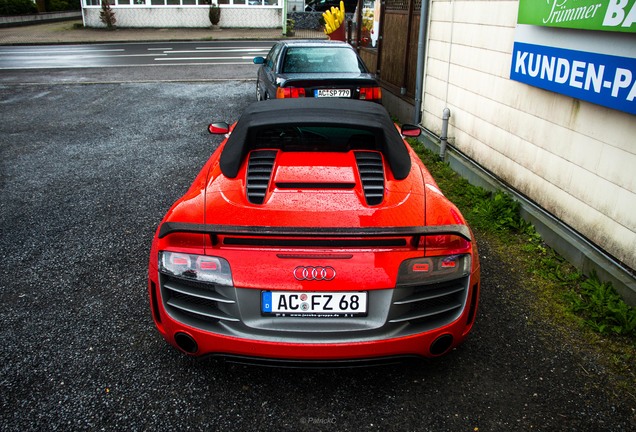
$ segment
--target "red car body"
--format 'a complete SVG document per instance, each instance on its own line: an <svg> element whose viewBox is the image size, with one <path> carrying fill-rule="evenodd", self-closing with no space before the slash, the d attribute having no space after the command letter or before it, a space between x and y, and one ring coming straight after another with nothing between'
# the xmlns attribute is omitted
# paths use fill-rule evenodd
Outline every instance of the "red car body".
<svg viewBox="0 0 636 432"><path fill-rule="evenodd" d="M405 356L433 357L445 354L463 341L472 328L478 304L481 272L475 240L460 211L442 194L422 162L399 132L413 136L416 127L395 126L383 106L352 100L283 99L252 104L231 128L222 123L210 125L210 132L229 133L198 174L188 192L171 207L156 231L150 254L148 290L153 319L159 332L169 343L191 356L218 355L242 359L296 362L378 361Z"/></svg>

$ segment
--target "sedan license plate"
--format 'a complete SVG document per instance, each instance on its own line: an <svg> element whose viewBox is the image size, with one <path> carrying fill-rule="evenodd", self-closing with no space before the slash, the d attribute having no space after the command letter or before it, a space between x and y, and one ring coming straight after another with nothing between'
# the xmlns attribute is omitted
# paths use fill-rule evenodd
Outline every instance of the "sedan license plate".
<svg viewBox="0 0 636 432"><path fill-rule="evenodd" d="M353 317L367 315L367 292L298 292L262 291L261 311L265 315L283 317Z"/></svg>
<svg viewBox="0 0 636 432"><path fill-rule="evenodd" d="M317 89L314 91L314 95L316 98L325 97L347 98L351 98L351 89Z"/></svg>

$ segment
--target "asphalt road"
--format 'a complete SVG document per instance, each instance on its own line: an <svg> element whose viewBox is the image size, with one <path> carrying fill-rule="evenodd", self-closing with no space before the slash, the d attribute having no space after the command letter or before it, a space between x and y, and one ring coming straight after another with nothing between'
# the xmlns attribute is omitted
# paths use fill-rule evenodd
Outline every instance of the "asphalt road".
<svg viewBox="0 0 636 432"><path fill-rule="evenodd" d="M255 80L257 66L253 64L253 57L265 55L274 43L270 41L216 41L212 42L172 42L71 45L30 46L0 46L0 84L84 84L107 83L152 82L222 82L229 79L236 80ZM248 50L241 53L241 57L250 57L239 61L227 59L236 55L234 49ZM161 58L157 53L170 52L171 54ZM190 51L208 51L196 56ZM201 55L208 56L206 61L201 60ZM165 59L155 61L155 58Z"/></svg>
<svg viewBox="0 0 636 432"><path fill-rule="evenodd" d="M218 41L172 42L165 41L152 43L125 43L27 46L0 46L0 70L9 69L35 69L113 67L155 66L171 65L178 66L198 64L251 65L255 56L266 56L273 44L273 41Z"/></svg>
<svg viewBox="0 0 636 432"><path fill-rule="evenodd" d="M439 360L362 369L295 370L226 364L215 360L195 361L169 347L154 329L149 310L145 281L151 237L165 211L185 190L219 141L205 130L211 120L235 120L254 96L254 81L192 82L110 82L106 84L66 84L61 74L56 84L18 84L13 77L0 74L0 336L0 431L51 430L125 430L368 431L624 431L635 430L634 400L614 398L609 390L613 377L592 355L573 346L531 312L528 293L519 287L516 269L504 264L487 243L481 241L483 279L481 307L473 333L464 345Z"/></svg>

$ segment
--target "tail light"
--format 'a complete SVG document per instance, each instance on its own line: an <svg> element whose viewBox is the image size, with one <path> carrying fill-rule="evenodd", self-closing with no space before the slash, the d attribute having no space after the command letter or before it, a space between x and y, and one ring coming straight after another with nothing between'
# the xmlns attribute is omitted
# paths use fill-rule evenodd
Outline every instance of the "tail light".
<svg viewBox="0 0 636 432"><path fill-rule="evenodd" d="M381 88L379 87L366 87L364 88L360 88L360 94L359 98L362 100L381 100L382 96Z"/></svg>
<svg viewBox="0 0 636 432"><path fill-rule="evenodd" d="M421 236L419 243L419 247L424 249L426 256L452 255L455 254L470 253L472 246L470 242L463 238L455 235L437 235L435 236Z"/></svg>
<svg viewBox="0 0 636 432"><path fill-rule="evenodd" d="M159 270L163 273L179 277L197 280L204 282L210 282L221 285L232 285L232 278L229 264L225 259L218 257L206 256L166 251L159 252Z"/></svg>
<svg viewBox="0 0 636 432"><path fill-rule="evenodd" d="M457 279L469 275L471 270L471 257L468 253L461 255L451 255L410 259L402 262L398 272L398 285L406 285L422 283L431 283Z"/></svg>
<svg viewBox="0 0 636 432"><path fill-rule="evenodd" d="M276 98L280 99L285 98L296 98L305 97L305 88L287 87L278 87L276 94Z"/></svg>
<svg viewBox="0 0 636 432"><path fill-rule="evenodd" d="M456 279L470 275L472 260L471 256L472 250L472 243L459 236L455 235L437 235L435 236L422 236L419 241L419 247L425 250L425 257L404 260L401 264L398 273L398 285L406 285L420 283L430 283Z"/></svg>

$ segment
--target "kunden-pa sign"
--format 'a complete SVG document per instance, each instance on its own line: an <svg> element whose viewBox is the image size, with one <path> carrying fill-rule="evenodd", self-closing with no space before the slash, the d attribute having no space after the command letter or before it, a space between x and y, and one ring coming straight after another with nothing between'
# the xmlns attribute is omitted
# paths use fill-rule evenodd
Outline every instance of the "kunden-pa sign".
<svg viewBox="0 0 636 432"><path fill-rule="evenodd" d="M636 114L636 59L623 57L606 55L516 42L514 46L511 79L547 90L633 114Z"/></svg>

